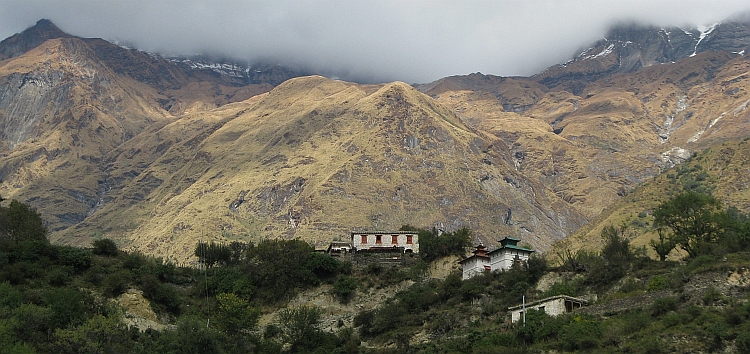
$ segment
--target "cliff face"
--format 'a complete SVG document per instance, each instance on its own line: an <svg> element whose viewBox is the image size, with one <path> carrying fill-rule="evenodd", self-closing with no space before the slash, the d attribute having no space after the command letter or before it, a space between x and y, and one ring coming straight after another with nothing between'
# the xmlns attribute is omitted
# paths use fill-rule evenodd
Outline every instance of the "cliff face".
<svg viewBox="0 0 750 354"><path fill-rule="evenodd" d="M613 27L605 38L599 41L589 48L584 50L575 58L564 64L553 66L532 78L552 89L563 89L579 95L587 85L595 81L615 74L632 73L644 68L660 64L668 64L692 57L704 52L723 51L733 54L742 54L750 52L750 20L739 18L710 26L691 29L675 27L662 28L650 26L641 26L634 24L624 24Z"/></svg>

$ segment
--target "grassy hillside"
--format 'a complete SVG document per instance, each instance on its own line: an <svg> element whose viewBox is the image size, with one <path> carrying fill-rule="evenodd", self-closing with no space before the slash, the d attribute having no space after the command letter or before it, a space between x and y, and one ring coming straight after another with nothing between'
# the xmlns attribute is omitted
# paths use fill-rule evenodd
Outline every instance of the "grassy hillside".
<svg viewBox="0 0 750 354"><path fill-rule="evenodd" d="M624 234L612 228L602 252L577 252L559 268L549 269L545 260L537 257L506 272L488 272L465 281L458 272L432 279L426 271L433 265L414 259L409 266L390 268L373 263L359 268L315 251L304 241L267 240L257 244L207 245L196 250L209 269L181 268L157 258L120 251L111 240L99 239L88 249L50 245L44 238L43 230L21 237L19 231L7 232L6 221L13 225L19 203L0 208L0 329L0 346L13 352L80 352L183 353L220 352L295 353L507 353L548 351L573 352L583 351L636 353L739 352L750 350L750 241L730 251L718 248L680 263L672 261L661 262L645 257L630 245ZM508 307L519 304L523 295L529 301L562 294L588 299L588 306L555 318L538 311L528 311L525 324L510 322ZM26 216L36 213L24 208Z"/></svg>
<svg viewBox="0 0 750 354"><path fill-rule="evenodd" d="M727 141L693 154L691 158L684 163L663 172L651 181L641 184L619 202L605 209L599 217L568 238L565 243L576 249L580 248L597 249L601 247L601 240L598 236L604 227L626 225L633 229L633 238L632 243L636 246L644 246L657 236L653 228L653 210L661 203L684 191L695 191L710 193L721 200L726 207L734 207L745 213L750 212L750 205L747 201L750 196L750 184L747 177L750 172L750 146L747 139L736 141Z"/></svg>

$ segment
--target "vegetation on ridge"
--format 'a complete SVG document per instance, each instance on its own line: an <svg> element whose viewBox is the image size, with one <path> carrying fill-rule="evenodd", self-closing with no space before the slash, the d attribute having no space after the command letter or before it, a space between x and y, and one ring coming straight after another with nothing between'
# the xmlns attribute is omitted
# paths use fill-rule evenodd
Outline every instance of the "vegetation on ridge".
<svg viewBox="0 0 750 354"><path fill-rule="evenodd" d="M401 352L442 353L531 352L546 351L667 352L736 350L750 350L750 305L747 285L730 287L711 281L712 286L699 291L689 284L715 272L744 275L750 265L750 244L746 243L747 218L738 212L715 208L712 218L699 220L741 227L722 227L713 237L703 239L699 252L684 263L653 260L628 243L633 229L608 227L601 234L605 244L601 251L559 251L564 263L558 268L550 270L545 259L535 257L504 272L488 272L465 281L455 272L444 279L425 279L426 262L421 260L409 268L384 268L375 264L357 269L327 255L313 252L312 246L298 240L268 240L255 245L198 244L195 251L207 266L201 269L179 268L152 257L120 251L111 240L99 239L87 250L49 244L42 234L18 238L4 233L0 243L0 346L21 353L48 352L73 353L83 352L184 353L214 352L297 353L390 353ZM361 311L349 326L341 322L333 333L322 328L324 313L313 305L292 306L279 310L277 322L259 326L259 314L281 306L298 290L328 282L340 302L349 301L354 293L405 281L414 282L375 309ZM572 314L551 317L540 311L528 311L525 325L508 323L507 310L525 296L529 301L559 294L598 298L593 305ZM115 299L134 288L141 290L162 322L174 324L166 329L141 331L130 324ZM434 236L433 256L458 253L466 244L469 230L443 233L421 230ZM21 213L8 213L10 207L0 207L4 230L18 218L32 221L30 230L41 230L41 220L33 209L13 204ZM622 300L641 301L642 305L621 309L616 307ZM685 232L677 227L664 235L679 239ZM558 280L540 290L540 278L551 277ZM679 195L659 205L664 210L683 197Z"/></svg>

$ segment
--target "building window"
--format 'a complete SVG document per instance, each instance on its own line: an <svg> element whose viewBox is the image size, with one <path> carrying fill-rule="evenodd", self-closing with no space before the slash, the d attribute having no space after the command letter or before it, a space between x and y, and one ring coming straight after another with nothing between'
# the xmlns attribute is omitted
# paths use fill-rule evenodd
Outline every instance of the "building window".
<svg viewBox="0 0 750 354"><path fill-rule="evenodd" d="M406 238L406 244L412 244L412 235L407 235Z"/></svg>
<svg viewBox="0 0 750 354"><path fill-rule="evenodd" d="M398 235L392 235L392 244L398 244Z"/></svg>
<svg viewBox="0 0 750 354"><path fill-rule="evenodd" d="M381 244L382 242L382 235L376 235L376 239L375 243L377 244Z"/></svg>
<svg viewBox="0 0 750 354"><path fill-rule="evenodd" d="M367 235L362 235L361 238L361 243L363 244L367 244Z"/></svg>

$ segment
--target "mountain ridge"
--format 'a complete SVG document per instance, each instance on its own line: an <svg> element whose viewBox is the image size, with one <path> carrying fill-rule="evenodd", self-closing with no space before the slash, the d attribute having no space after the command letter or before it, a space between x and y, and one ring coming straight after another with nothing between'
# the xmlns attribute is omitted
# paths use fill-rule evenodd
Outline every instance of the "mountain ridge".
<svg viewBox="0 0 750 354"><path fill-rule="evenodd" d="M0 62L0 119L0 193L7 198L18 198L36 207L48 221L54 242L83 246L100 237L114 238L120 245L177 262L191 262L194 244L200 239L256 242L265 238L300 238L321 246L358 229L395 229L405 224L452 229L468 226L476 232L475 241L491 245L506 235L517 237L542 252L600 215L601 211L627 196L634 187L690 157L692 153L728 140L745 138L750 119L750 62L745 56L725 51L698 50L670 64L621 65L636 52L618 51L606 40L570 62L531 77L503 77L479 74L449 77L415 87L399 82L378 85L350 83L312 75L274 82L288 73L282 68L263 83L251 83L250 69L228 63L207 64L164 58L97 39L84 39L33 28L11 38L26 38L35 32L57 37ZM647 29L613 36L651 38L659 30ZM645 42L638 53L654 53L662 41ZM720 43L721 25L703 39Z"/></svg>

